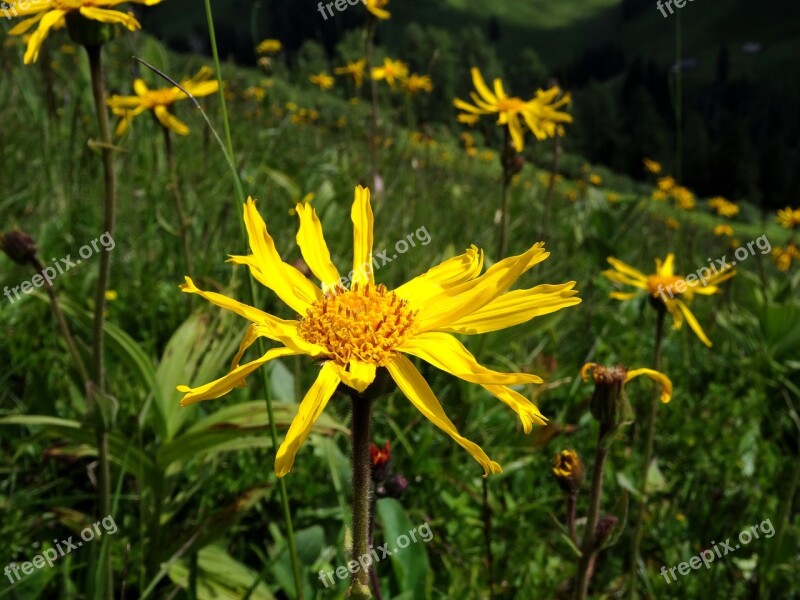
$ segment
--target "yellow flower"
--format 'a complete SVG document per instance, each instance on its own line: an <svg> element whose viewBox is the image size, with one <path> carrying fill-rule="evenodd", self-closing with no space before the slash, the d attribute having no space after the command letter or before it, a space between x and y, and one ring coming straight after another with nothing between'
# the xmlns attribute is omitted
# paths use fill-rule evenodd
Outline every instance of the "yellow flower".
<svg viewBox="0 0 800 600"><path fill-rule="evenodd" d="M672 195L679 207L686 210L690 210L694 208L696 204L694 196L692 192L683 186L676 186L671 189Z"/></svg>
<svg viewBox="0 0 800 600"><path fill-rule="evenodd" d="M793 260L800 260L800 249L792 243L789 243L786 249L778 247L774 248L772 252L776 266L780 271L787 272L791 267Z"/></svg>
<svg viewBox="0 0 800 600"><path fill-rule="evenodd" d="M496 154L493 150L485 149L479 153L478 157L480 161L487 162L493 162L496 158Z"/></svg>
<svg viewBox="0 0 800 600"><path fill-rule="evenodd" d="M429 76L425 75L423 76L415 74L411 74L408 78L401 81L401 88L410 95L415 95L420 92L432 93L433 85Z"/></svg>
<svg viewBox="0 0 800 600"><path fill-rule="evenodd" d="M668 403L672 396L673 388L671 380L664 374L658 371L645 368L628 370L623 367L613 367L609 368L593 363L585 363L581 369L581 376L584 381L588 381L590 370L592 373L592 377L595 383L602 380L608 373L612 372L616 369L621 369L624 373L623 387L632 380L640 376L646 376L650 378L661 385L661 392L660 399L662 403Z"/></svg>
<svg viewBox="0 0 800 600"><path fill-rule="evenodd" d="M652 195L652 199L656 201L666 201L667 197L667 193L659 189L653 191Z"/></svg>
<svg viewBox="0 0 800 600"><path fill-rule="evenodd" d="M673 329L681 329L684 317L690 327L702 342L710 347L712 344L703 331L699 323L687 306L695 294L704 295L711 295L720 291L718 284L733 277L735 273L727 263L719 272L715 265L713 275L710 267L703 267L695 274L684 276L674 275L674 254L668 254L665 260L656 259L656 270L654 274L646 275L612 256L607 259L614 269L601 272L604 276L612 281L637 288L635 292L612 292L609 297L620 300L628 300L638 296L643 292L650 296L654 302L662 302L674 320Z"/></svg>
<svg viewBox="0 0 800 600"><path fill-rule="evenodd" d="M722 197L715 197L709 200L709 206L715 210L719 216L732 217L740 212L740 208L734 203L729 201Z"/></svg>
<svg viewBox="0 0 800 600"><path fill-rule="evenodd" d="M726 224L719 224L715 226L713 231L715 235L720 236L725 236L732 237L734 234L734 230L730 225Z"/></svg>
<svg viewBox="0 0 800 600"><path fill-rule="evenodd" d="M112 302L118 299L118 293L114 290L110 289L105 292L105 299Z"/></svg>
<svg viewBox="0 0 800 600"><path fill-rule="evenodd" d="M610 192L607 196L607 200L608 202L613 204L619 202L620 197L618 193L612 192Z"/></svg>
<svg viewBox="0 0 800 600"><path fill-rule="evenodd" d="M502 470L479 446L460 436L431 389L406 355L414 356L461 379L478 384L518 413L525 432L546 421L534 404L509 386L542 382L535 374L503 373L484 368L452 334L473 335L500 330L579 303L573 282L506 292L522 274L549 256L540 242L524 253L497 262L481 275L484 254L474 246L392 291L373 280L373 219L369 190L358 186L351 212L354 229L353 271L343 278L333 263L316 212L310 205L298 203L296 207L300 222L297 241L302 257L322 286L318 286L282 259L252 198L244 205L244 218L252 255L231 257L230 262L249 267L251 274L287 304L295 316L287 321L218 293L199 290L188 276L181 288L186 293L196 294L249 320L250 324L228 374L215 381L193 388L181 385L182 406L219 397L244 384L247 376L272 359L293 355L308 355L321 365L317 378L301 403L276 457L275 470L280 478L290 471L296 454L340 383L362 393L372 384L379 369L385 369L403 393L420 412L467 450L483 467L486 474ZM250 363L240 364L246 350L261 336L274 341L278 345Z"/></svg>
<svg viewBox="0 0 800 600"><path fill-rule="evenodd" d="M792 229L798 227L800 224L800 209L793 209L787 206L785 209L781 209L777 213L776 221L783 227L787 229Z"/></svg>
<svg viewBox="0 0 800 600"><path fill-rule="evenodd" d="M552 472L563 491L569 494L576 494L580 488L584 478L584 467L580 458L575 450L569 449L559 452L554 458Z"/></svg>
<svg viewBox="0 0 800 600"><path fill-rule="evenodd" d="M658 174L661 172L662 168L661 164L648 158L644 158L643 163L646 171L653 174Z"/></svg>
<svg viewBox="0 0 800 600"><path fill-rule="evenodd" d="M406 78L408 74L408 68L407 64L399 60L393 60L385 57L382 67L373 67L371 73L372 79L378 81L385 80L388 85L393 89L395 88L395 82Z"/></svg>
<svg viewBox="0 0 800 600"><path fill-rule="evenodd" d="M253 99L259 102L263 100L266 96L266 90L260 87L256 86L250 86L243 91L243 97L247 99Z"/></svg>
<svg viewBox="0 0 800 600"><path fill-rule="evenodd" d="M385 8L388 4L390 0L362 0L369 12L376 17L383 20L389 19L391 15Z"/></svg>
<svg viewBox="0 0 800 600"><path fill-rule="evenodd" d="M459 114L457 118L458 121L467 125L472 126L478 123L480 117L476 114Z"/></svg>
<svg viewBox="0 0 800 600"><path fill-rule="evenodd" d="M259 54L276 54L282 50L282 44L279 40L275 39L264 39L256 48L256 52Z"/></svg>
<svg viewBox="0 0 800 600"><path fill-rule="evenodd" d="M180 100L188 99L186 93L177 87L173 87L150 90L142 79L135 79L133 86L136 96L113 96L107 102L113 113L121 119L116 130L116 135L121 136L126 132L134 118L148 110L152 110L162 126L180 135L188 135L189 129L187 125L182 122L168 111L168 107ZM207 67L202 67L194 77L181 82L181 87L194 97L203 97L217 92L219 88L217 80L209 79L212 75L212 71Z"/></svg>
<svg viewBox="0 0 800 600"><path fill-rule="evenodd" d="M667 228L674 230L676 230L680 228L680 222L675 219L670 217L670 218L665 219L665 224Z"/></svg>
<svg viewBox="0 0 800 600"><path fill-rule="evenodd" d="M668 176L657 179L657 183L658 189L663 192L670 192L676 186L676 182L671 176Z"/></svg>
<svg viewBox="0 0 800 600"><path fill-rule="evenodd" d="M350 63L343 67L334 68L334 73L338 75L350 75L353 79L357 88L361 88L363 84L363 80L366 66L366 59L362 58L360 60Z"/></svg>
<svg viewBox="0 0 800 600"><path fill-rule="evenodd" d="M561 89L555 86L546 91L538 90L533 100L525 101L517 97L506 96L501 79L494 79L494 91L489 90L478 68L472 68L471 73L476 92L470 93L474 106L459 99L454 99L454 106L468 115L476 116L494 114L498 115L497 125L507 126L515 149L520 153L524 148L524 134L523 121L539 141L556 135L559 123L572 123L571 115L557 110L571 101L570 94L562 94ZM465 122L463 115L459 115L459 120Z"/></svg>
<svg viewBox="0 0 800 600"><path fill-rule="evenodd" d="M311 75L309 78L310 81L316 85L322 90L328 90L334 87L334 78L326 73L322 72L322 73Z"/></svg>
<svg viewBox="0 0 800 600"><path fill-rule="evenodd" d="M465 148L475 147L475 140L473 135L468 132L462 132L459 136Z"/></svg>
<svg viewBox="0 0 800 600"><path fill-rule="evenodd" d="M589 181L592 185L596 186L600 186L602 183L602 177L596 174L591 174L589 177Z"/></svg>
<svg viewBox="0 0 800 600"><path fill-rule="evenodd" d="M18 24L8 32L12 35L23 35L38 23L38 28L29 39L23 62L29 64L36 62L42 45L51 30L64 27L66 23L65 18L68 14L78 12L86 19L111 24L121 24L131 31L141 28L140 23L129 13L125 13L112 9L120 4L121 0L18 0L5 5L3 11L6 16L29 17ZM157 4L162 0L125 0L127 1L150 6Z"/></svg>

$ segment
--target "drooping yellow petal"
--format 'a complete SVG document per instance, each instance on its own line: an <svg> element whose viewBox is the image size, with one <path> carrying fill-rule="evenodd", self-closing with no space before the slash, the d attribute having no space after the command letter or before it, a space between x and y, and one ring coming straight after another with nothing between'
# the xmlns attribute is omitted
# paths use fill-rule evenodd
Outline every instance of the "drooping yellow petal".
<svg viewBox="0 0 800 600"><path fill-rule="evenodd" d="M83 6L79 9L81 14L88 19L104 23L113 24L121 24L131 31L139 30L141 26L137 19L131 14L113 10L102 9L89 6Z"/></svg>
<svg viewBox="0 0 800 600"><path fill-rule="evenodd" d="M647 276L629 265L613 257L608 257L607 261L619 272L629 276L632 280L641 282L646 284Z"/></svg>
<svg viewBox="0 0 800 600"><path fill-rule="evenodd" d="M24 7L22 1L12 2L6 8L7 11L14 16L20 17L34 14L46 11L53 8L52 0L29 0L28 2L24 2Z"/></svg>
<svg viewBox="0 0 800 600"><path fill-rule="evenodd" d="M351 217L353 224L354 243L353 270L354 274L352 281L351 288L357 284L374 283L374 277L372 260L374 220L370 202L370 190L358 185L355 190L355 196L351 211Z"/></svg>
<svg viewBox="0 0 800 600"><path fill-rule="evenodd" d="M189 127L175 116L164 106L159 105L154 108L155 115L161 124L166 128L180 135L187 136L190 132Z"/></svg>
<svg viewBox="0 0 800 600"><path fill-rule="evenodd" d="M315 211L309 204L300 202L295 207L300 220L300 226L296 238L299 247L306 263L312 272L321 281L323 293L329 288L337 285L340 278L338 271L331 261L330 253L324 238L321 222L318 218Z"/></svg>
<svg viewBox="0 0 800 600"><path fill-rule="evenodd" d="M453 322L440 327L441 331L471 335L485 333L514 326L531 320L536 317L555 312L563 308L579 304L582 299L574 297L578 292L573 289L575 281L559 285L542 285L526 290L515 290L502 295L480 309Z"/></svg>
<svg viewBox="0 0 800 600"><path fill-rule="evenodd" d="M630 300L639 296L641 294L638 292L615 292L617 291L609 293L610 298L619 300L624 301Z"/></svg>
<svg viewBox="0 0 800 600"><path fill-rule="evenodd" d="M364 392L373 382L375 378L377 369L376 364L361 361L356 359L351 359L348 364L347 367L331 362L338 376L344 384L354 389L360 393Z"/></svg>
<svg viewBox="0 0 800 600"><path fill-rule="evenodd" d="M447 416L435 395L425 380L410 361L399 353L393 360L386 365L389 372L399 388L411 402L424 416L449 435L460 445L471 454L484 470L484 476L489 474L502 472L500 465L490 459L480 447L460 435L452 422Z"/></svg>
<svg viewBox="0 0 800 600"><path fill-rule="evenodd" d="M275 471L278 477L283 477L291 470L297 452L304 442L335 391L340 382L332 363L329 362L323 365L317 378L298 407L298 411L292 422L283 442L278 450L275 461Z"/></svg>
<svg viewBox="0 0 800 600"><path fill-rule="evenodd" d="M648 288L646 279L642 280L629 276L628 274L613 270L605 270L600 273L609 280L641 289L647 290Z"/></svg>
<svg viewBox="0 0 800 600"><path fill-rule="evenodd" d="M661 385L662 389L660 398L661 402L666 403L670 401L673 389L671 380L667 376L660 372L650 369L642 368L628 371L625 381L626 384L636 377L644 375L652 379Z"/></svg>
<svg viewBox="0 0 800 600"><path fill-rule="evenodd" d="M685 304L681 300L676 301L678 307L682 313L690 327L704 344L709 347L712 347L712 343L703 331L698 321Z"/></svg>
<svg viewBox="0 0 800 600"><path fill-rule="evenodd" d="M397 348L398 351L416 356L438 368L466 381L481 384L512 385L526 383L542 383L542 379L536 375L520 373L503 373L494 371L480 365L469 351L454 337L448 333L438 332L426 332L413 337Z"/></svg>
<svg viewBox="0 0 800 600"><path fill-rule="evenodd" d="M497 98L490 90L486 84L479 69L474 66L471 70L471 74L474 85L477 91L487 103L493 104L497 104Z"/></svg>
<svg viewBox="0 0 800 600"><path fill-rule="evenodd" d="M269 234L265 223L258 212L252 198L248 198L244 208L244 217L249 241L253 256L258 268L253 269L251 264L251 271L263 285L274 291L283 301L300 315L305 315L307 309L322 294L321 290L294 267L283 262L277 251L273 240Z"/></svg>
<svg viewBox="0 0 800 600"><path fill-rule="evenodd" d="M185 394L180 402L181 406L185 406L202 401L218 398L226 394L236 387L244 386L246 377L262 365L275 358L297 354L297 352L289 348L276 348L268 351L261 357L249 363L237 367L221 378L207 384L194 388L183 385L178 386L177 390Z"/></svg>
<svg viewBox="0 0 800 600"><path fill-rule="evenodd" d="M455 286L473 279L479 275L483 264L483 252L473 245L464 254L448 259L399 287L394 290L397 295L416 306L423 306L434 297Z"/></svg>
<svg viewBox="0 0 800 600"><path fill-rule="evenodd" d="M25 19L14 26L9 32L10 35L20 35L26 33L32 26L36 24L45 16L46 12L42 12L30 18Z"/></svg>
<svg viewBox="0 0 800 600"><path fill-rule="evenodd" d="M479 277L446 290L418 309L417 324L420 332L435 330L457 321L463 317L480 309L506 291L521 275L535 264L547 258L549 254L544 251L544 246L540 243L535 245L522 255L507 258L492 265L484 274Z"/></svg>
<svg viewBox="0 0 800 600"><path fill-rule="evenodd" d="M515 411L518 415L522 423L525 434L531 433L533 424L542 425L547 425L547 419L542 415L537 406L523 395L508 387L496 385L483 385L484 388Z"/></svg>
<svg viewBox="0 0 800 600"><path fill-rule="evenodd" d="M30 37L26 51L24 55L24 64L30 64L34 63L38 60L39 52L43 43L50 31L64 16L66 12L62 10L51 10L45 14L39 22L38 28Z"/></svg>

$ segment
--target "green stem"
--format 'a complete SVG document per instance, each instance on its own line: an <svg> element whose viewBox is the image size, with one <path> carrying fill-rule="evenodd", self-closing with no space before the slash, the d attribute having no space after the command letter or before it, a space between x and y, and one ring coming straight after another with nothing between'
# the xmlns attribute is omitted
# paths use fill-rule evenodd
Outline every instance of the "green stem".
<svg viewBox="0 0 800 600"><path fill-rule="evenodd" d="M106 89L102 67L101 46L85 46L89 63L92 87L102 147L101 151L104 173L104 231L113 239L115 232L117 196L117 184L110 127L106 103ZM106 305L106 297L111 271L111 252L105 252L100 254L100 262L95 297L93 329L93 343L92 378L100 393L105 393L104 334L104 325ZM98 425L96 433L98 456L98 509L101 516L109 516L111 509L110 468L109 460L108 432L102 427ZM102 568L104 572L104 598L113 599L113 575L110 563L110 553L104 553L102 561Z"/></svg>
<svg viewBox="0 0 800 600"><path fill-rule="evenodd" d="M368 544L370 531L370 507L372 482L371 478L370 433L372 400L352 392L352 435L353 453L352 457L353 473L352 485L353 497L353 542L351 559L355 560L368 554ZM365 600L372 597L369 586L369 572L364 569L360 569L353 574L348 594L349 598L356 600Z"/></svg>
<svg viewBox="0 0 800 600"><path fill-rule="evenodd" d="M585 600L587 597L597 551L599 550L596 540L596 531L599 520L602 491L604 468L608 453L608 444L604 443L604 438L608 432L607 427L601 424L599 429L589 501L589 508L587 516L587 522L584 530L574 595L576 600Z"/></svg>
<svg viewBox="0 0 800 600"><path fill-rule="evenodd" d="M630 582L629 599L634 600L637 596L637 575L638 559L642 540L644 521L648 499L647 492L647 477L654 450L654 441L657 416L657 409L660 402L660 395L655 395L651 400L646 422L645 455L641 478L641 504L635 527L630 562ZM666 307L660 302L656 304L658 314L656 329L654 356L654 370L660 370L661 354Z"/></svg>
<svg viewBox="0 0 800 600"><path fill-rule="evenodd" d="M177 170L171 133L170 130L162 125L161 127L163 132L170 183L169 185L172 191L179 222L179 235L181 239L182 251L184 262L184 267L189 277L194 274L190 251L189 228L190 223L186 213L183 200L178 181Z"/></svg>
<svg viewBox="0 0 800 600"><path fill-rule="evenodd" d="M561 147L560 136L556 135L553 139L553 152L550 173L550 177L546 193L541 228L540 239L544 240L548 232L552 203L553 194L555 186L555 182L561 153Z"/></svg>
<svg viewBox="0 0 800 600"><path fill-rule="evenodd" d="M504 136L503 147L500 155L503 172L502 178L501 205L500 235L498 243L498 252L495 260L500 260L506 255L508 244L508 238L510 226L509 201L509 189L511 180L513 176L511 171L512 167L512 162L516 156L516 152L513 146L508 127L506 127Z"/></svg>
<svg viewBox="0 0 800 600"><path fill-rule="evenodd" d="M231 170L239 206L243 205L245 201L244 190L234 160L234 153L228 117L220 64L210 0L204 0L207 21L214 64L219 84L219 92L225 136L225 148L226 158ZM300 564L285 482L283 478L278 478L278 486L283 518L286 528L286 533L295 588L295 597L299 599L304 598ZM270 434L273 450L277 451L278 441L271 395L265 369L261 371L260 378L265 396L265 400L269 423ZM252 278L249 278L249 288L251 305L256 305L256 296L255 285ZM257 346L262 356L266 351L264 347L263 340L259 339ZM244 235L244 223L241 228Z"/></svg>
<svg viewBox="0 0 800 600"><path fill-rule="evenodd" d="M375 20L368 16L368 21L366 27L365 39L366 75L370 82L371 106L370 120L371 124L370 141L370 163L371 173L370 186L374 186L377 179L377 153L378 131L378 112L377 89L377 83L371 76L371 72L373 61L373 47L374 35L376 24Z"/></svg>

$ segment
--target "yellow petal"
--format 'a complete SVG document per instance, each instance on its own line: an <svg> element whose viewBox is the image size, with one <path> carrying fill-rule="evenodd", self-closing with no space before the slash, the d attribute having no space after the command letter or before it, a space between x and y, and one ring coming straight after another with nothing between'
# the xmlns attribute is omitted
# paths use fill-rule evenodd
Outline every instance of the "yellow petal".
<svg viewBox="0 0 800 600"><path fill-rule="evenodd" d="M400 286L394 290L397 295L416 306L423 306L434 297L455 286L473 279L479 275L483 264L483 252L473 245L463 254L449 259L430 269L425 273Z"/></svg>
<svg viewBox="0 0 800 600"><path fill-rule="evenodd" d="M703 331L699 323L686 305L681 301L676 301L678 306L690 327L704 344L709 347L713 345L712 343Z"/></svg>
<svg viewBox="0 0 800 600"><path fill-rule="evenodd" d="M397 347L398 351L414 355L438 368L467 381L480 384L492 384L509 385L527 383L542 383L542 379L536 375L519 373L503 373L494 371L480 365L473 356L456 338L449 334L440 332L428 332L417 335Z"/></svg>
<svg viewBox="0 0 800 600"><path fill-rule="evenodd" d="M142 28L140 23L130 14L114 10L110 10L87 6L80 7L80 14L89 19L104 23L115 24L121 24L132 31Z"/></svg>
<svg viewBox="0 0 800 600"><path fill-rule="evenodd" d="M45 16L46 12L42 12L32 17L27 19L20 22L12 28L9 32L10 35L20 35L26 33L30 28L41 20Z"/></svg>
<svg viewBox="0 0 800 600"><path fill-rule="evenodd" d="M40 49L49 32L64 16L66 12L62 10L53 10L46 13L39 22L38 28L30 37L24 57L24 64L30 64L36 62L38 59Z"/></svg>
<svg viewBox="0 0 800 600"><path fill-rule="evenodd" d="M674 254L670 253L667 256L662 266L658 267L658 274L664 276L674 276Z"/></svg>
<svg viewBox="0 0 800 600"><path fill-rule="evenodd" d="M477 311L503 293L526 271L549 256L542 244L538 243L532 247L524 254L507 258L496 263L479 277L451 288L431 299L426 306L420 307L417 317L417 324L421 332L439 329L452 323L473 312Z"/></svg>
<svg viewBox="0 0 800 600"><path fill-rule="evenodd" d="M154 113L161 124L166 128L180 135L187 136L190 131L188 126L168 111L168 109L164 106L159 105L154 108Z"/></svg>
<svg viewBox="0 0 800 600"><path fill-rule="evenodd" d="M324 238L321 223L316 214L315 210L307 203L298 203L295 208L300 220L300 227L296 239L304 259L312 272L322 283L322 289L324 293L328 288L336 286L340 279L340 275L331 260L330 254Z"/></svg>
<svg viewBox="0 0 800 600"><path fill-rule="evenodd" d="M526 290L516 290L502 295L478 310L452 323L440 327L441 331L464 334L480 334L510 327L529 321L536 317L555 312L563 308L579 304L582 299L574 297L578 292L572 289L576 282L572 281L561 285L542 285Z"/></svg>
<svg viewBox="0 0 800 600"><path fill-rule="evenodd" d="M23 8L20 2L13 2L5 9L11 14L16 17L26 16L50 10L53 7L52 0L28 0Z"/></svg>
<svg viewBox="0 0 800 600"><path fill-rule="evenodd" d="M664 374L651 369L642 368L628 371L625 381L625 384L637 377L643 375L648 377L660 384L662 388L662 390L660 398L661 402L666 403L670 401L673 389L671 380Z"/></svg>
<svg viewBox="0 0 800 600"><path fill-rule="evenodd" d="M613 257L608 257L607 260L616 270L630 277L634 281L638 281L646 284L647 276L641 272L621 261ZM611 273L607 271L602 274L608 276L606 273Z"/></svg>
<svg viewBox="0 0 800 600"><path fill-rule="evenodd" d="M297 452L309 434L340 382L333 367L333 363L327 362L322 368L317 378L298 407L298 411L292 422L283 442L278 450L275 461L275 471L278 477L283 477L291 470Z"/></svg>
<svg viewBox="0 0 800 600"><path fill-rule="evenodd" d="M471 70L471 74L474 85L477 91L487 103L493 104L497 104L497 99L488 88L478 68L474 67Z"/></svg>
<svg viewBox="0 0 800 600"><path fill-rule="evenodd" d="M589 372L594 370L598 366L597 363L591 363L591 362L583 365L580 372L581 377L583 381L589 381Z"/></svg>
<svg viewBox="0 0 800 600"><path fill-rule="evenodd" d="M609 297L611 298L623 301L631 300L639 296L641 294L638 292L627 292L629 293L621 292L615 292L610 292Z"/></svg>
<svg viewBox="0 0 800 600"><path fill-rule="evenodd" d="M377 369L376 365L352 359L349 363L347 370L344 366L332 363L337 375L344 384L356 390L360 393L364 392L373 382L375 378Z"/></svg>
<svg viewBox="0 0 800 600"><path fill-rule="evenodd" d="M251 271L263 285L271 289L289 306L299 314L304 316L308 308L321 294L320 289L294 267L283 262L275 247L274 241L269 234L265 223L258 212L253 199L249 197L244 209L244 217L249 241L254 258L258 266L257 270L251 267Z"/></svg>
<svg viewBox="0 0 800 600"><path fill-rule="evenodd" d="M386 365L392 377L400 389L417 409L427 418L450 436L460 445L471 454L476 461L484 468L484 476L489 474L502 472L500 465L490 459L480 447L460 435L455 426L447 416L439 402L425 380L408 359L399 354Z"/></svg>
<svg viewBox="0 0 800 600"><path fill-rule="evenodd" d="M542 425L546 425L547 421L536 406L529 400L521 394L510 388L505 386L491 385L483 385L484 388L515 411L519 416L526 434L531 432L533 424Z"/></svg>
<svg viewBox="0 0 800 600"><path fill-rule="evenodd" d="M185 394L180 402L181 406L185 406L202 401L214 399L221 397L236 387L243 387L246 377L262 365L275 358L297 354L294 350L287 348L276 348L270 350L261 357L249 363L237 367L221 378L207 384L194 388L183 385L177 386L177 390Z"/></svg>
<svg viewBox="0 0 800 600"><path fill-rule="evenodd" d="M355 190L355 196L351 211L351 218L353 223L354 247L353 269L354 273L352 280L351 288L357 283L374 283L374 276L372 264L373 238L373 229L374 223L373 214L370 203L370 190L358 185Z"/></svg>

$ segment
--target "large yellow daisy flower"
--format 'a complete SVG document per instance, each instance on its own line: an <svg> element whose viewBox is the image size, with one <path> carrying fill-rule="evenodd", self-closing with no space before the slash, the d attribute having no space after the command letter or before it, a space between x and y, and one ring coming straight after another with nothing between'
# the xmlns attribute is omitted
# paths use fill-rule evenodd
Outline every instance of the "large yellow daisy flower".
<svg viewBox="0 0 800 600"><path fill-rule="evenodd" d="M189 98L184 91L175 86L153 90L150 90L142 79L135 79L133 86L136 96L113 96L107 102L113 113L121 118L115 133L120 136L126 132L134 118L147 110L151 110L162 125L180 135L188 135L190 130L188 126L167 110L173 103ZM220 89L216 79L210 79L213 75L212 69L203 66L194 77L181 81L181 87L194 97L202 97L215 93Z"/></svg>
<svg viewBox="0 0 800 600"><path fill-rule="evenodd" d="M515 149L520 153L524 148L524 122L539 141L556 136L559 124L573 122L570 114L556 110L572 101L570 95L563 93L556 85L547 91L538 90L534 98L528 101L506 95L501 79L494 79L493 91L487 86L478 68L471 68L471 75L477 92L470 93L474 106L459 99L454 99L454 106L467 114L480 115L498 114L497 125L507 126ZM464 120L460 115L459 120Z"/></svg>
<svg viewBox="0 0 800 600"><path fill-rule="evenodd" d="M403 393L419 411L469 452L482 466L486 474L502 470L480 447L461 436L445 413L431 388L406 355L415 356L464 380L480 385L517 412L526 433L545 420L535 405L509 386L542 382L535 374L497 372L482 366L452 334L479 334L506 328L581 302L572 282L506 292L521 275L550 256L539 242L525 253L499 261L481 275L483 254L474 246L392 291L373 280L373 219L369 190L358 186L351 212L354 229L353 271L343 278L333 264L314 208L300 202L295 208L300 220L297 240L302 256L321 286L317 285L282 260L252 199L244 205L244 217L252 255L230 257L234 264L248 266L253 277L271 290L298 315L294 320L284 320L215 292L200 291L188 276L181 290L201 296L217 306L233 311L251 322L227 376L195 388L180 385L183 406L220 397L245 384L245 377L270 360L291 355L307 355L323 363L316 380L305 397L276 455L275 470L280 478L290 471L296 454L340 383L362 392L375 380L377 368L385 368ZM280 344L255 360L240 365L244 352L261 336Z"/></svg>
<svg viewBox="0 0 800 600"><path fill-rule="evenodd" d="M674 320L673 329L681 329L684 317L690 327L702 342L710 347L712 344L687 306L695 294L704 295L712 295L720 291L718 284L734 276L735 272L727 263L718 270L717 266L711 267L702 267L697 273L686 276L674 275L674 255L669 253L665 260L656 259L656 270L654 274L646 275L616 258L610 257L606 260L614 267L601 273L612 281L637 288L635 292L611 292L610 297L620 300L627 300L637 297L644 291L656 302L662 302Z"/></svg>
<svg viewBox="0 0 800 600"><path fill-rule="evenodd" d="M26 65L37 61L40 49L50 30L63 27L68 13L77 12L88 19L105 23L120 23L130 30L135 30L141 27L138 21L130 14L111 9L126 2L132 2L148 5L158 4L161 0L17 0L4 8L5 15L28 17L10 30L10 35L22 35L38 23L38 28L30 37L24 59Z"/></svg>

